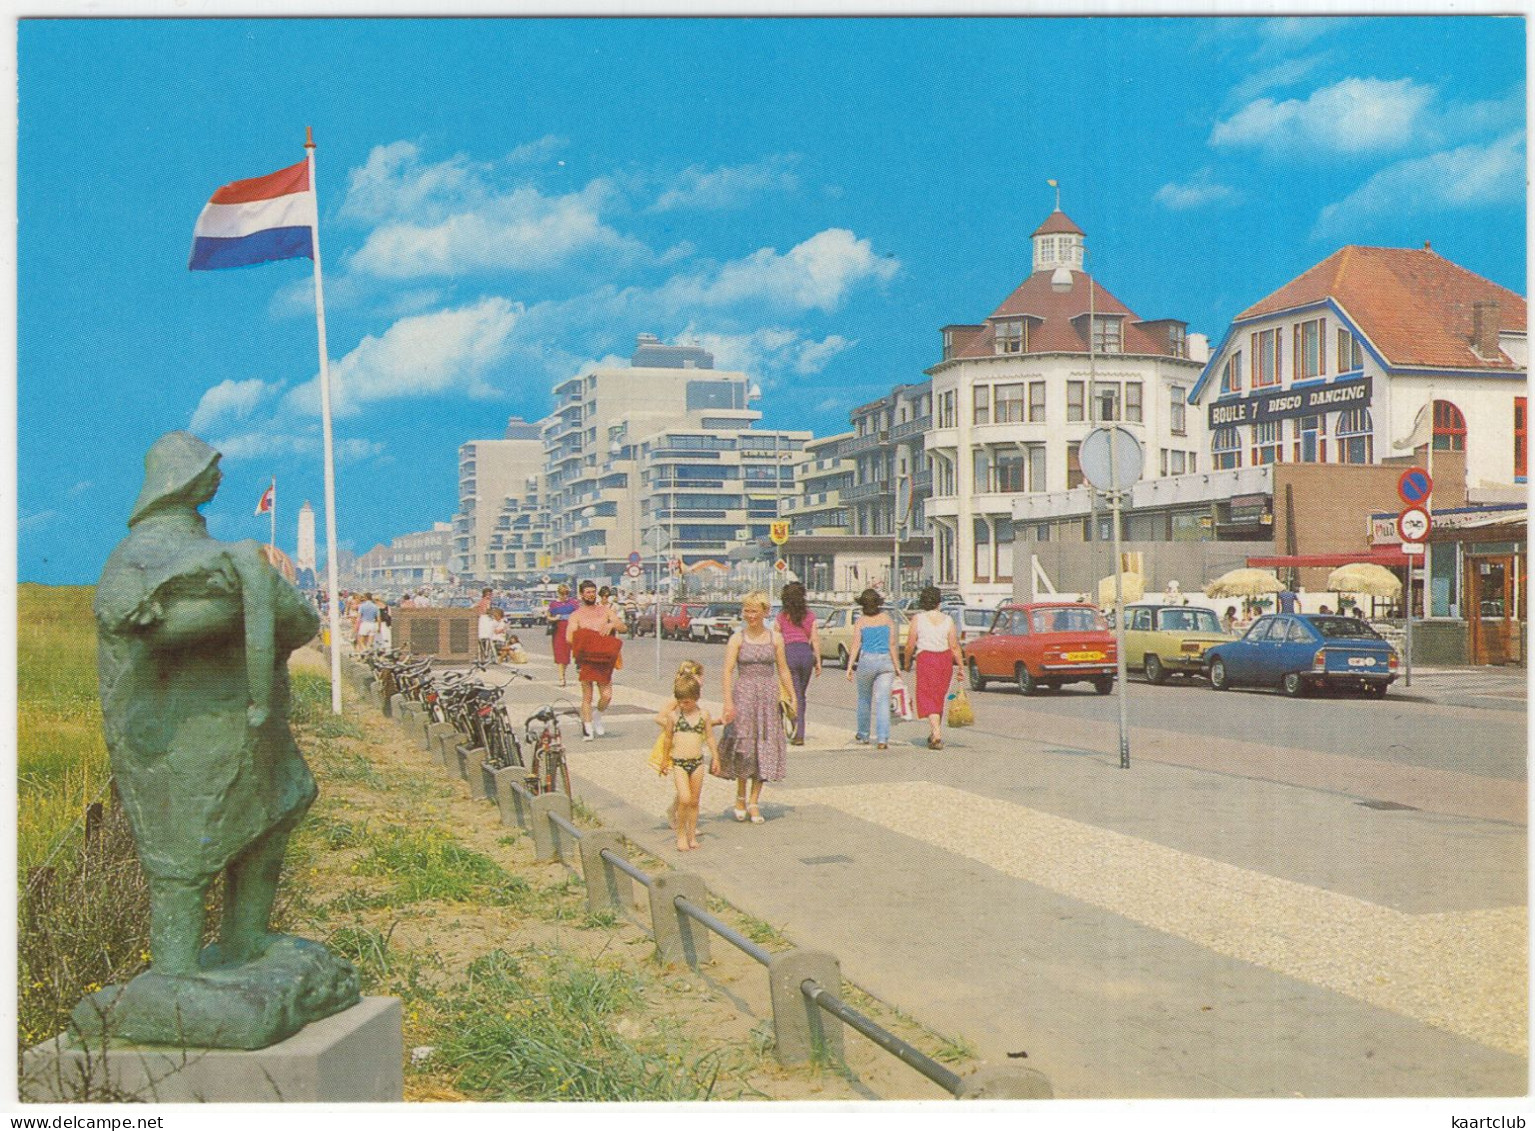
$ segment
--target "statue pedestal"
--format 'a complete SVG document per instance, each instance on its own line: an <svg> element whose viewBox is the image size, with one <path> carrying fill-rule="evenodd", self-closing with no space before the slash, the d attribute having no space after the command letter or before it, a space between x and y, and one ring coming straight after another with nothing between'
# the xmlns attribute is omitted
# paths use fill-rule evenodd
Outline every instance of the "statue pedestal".
<svg viewBox="0 0 1535 1131"><path fill-rule="evenodd" d="M400 1102L403 1098L403 1019L400 999L389 997L364 997L356 1006L309 1024L287 1040L257 1051L192 1049L114 1043L103 1053L98 1043L83 1048L64 1034L25 1052L18 1089L22 1100L35 1102L106 1102L129 1099L161 1103L217 1102L234 1103L281 1102L326 1103L357 1102Z"/></svg>

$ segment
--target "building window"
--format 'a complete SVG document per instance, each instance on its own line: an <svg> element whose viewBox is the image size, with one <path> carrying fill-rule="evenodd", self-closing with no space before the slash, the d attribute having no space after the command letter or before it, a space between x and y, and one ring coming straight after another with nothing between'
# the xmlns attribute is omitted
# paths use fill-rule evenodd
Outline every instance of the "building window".
<svg viewBox="0 0 1535 1131"><path fill-rule="evenodd" d="M1186 470L1186 452L1179 450L1174 450L1170 452L1170 474L1175 476L1184 474Z"/></svg>
<svg viewBox="0 0 1535 1131"><path fill-rule="evenodd" d="M1280 382L1280 332L1277 328L1252 335L1252 346L1255 358L1253 384L1254 388L1270 387Z"/></svg>
<svg viewBox="0 0 1535 1131"><path fill-rule="evenodd" d="M1295 328L1294 356L1296 380L1314 379L1324 374L1326 370L1324 353L1325 333L1325 319L1315 319L1300 323Z"/></svg>
<svg viewBox="0 0 1535 1131"><path fill-rule="evenodd" d="M1085 420L1085 383L1081 381L1067 381L1067 422L1079 422Z"/></svg>
<svg viewBox="0 0 1535 1131"><path fill-rule="evenodd" d="M1036 492L1043 492L1047 490L1046 471L1046 446L1042 444L1031 444L1025 446L1028 469L1028 478L1025 490Z"/></svg>
<svg viewBox="0 0 1535 1131"><path fill-rule="evenodd" d="M1337 429L1339 462L1351 464L1370 464L1373 460L1373 423L1368 409L1356 409L1340 414Z"/></svg>
<svg viewBox="0 0 1535 1131"><path fill-rule="evenodd" d="M973 454L973 489L977 492L984 493L989 492L993 489L991 485L990 462L987 452L983 449L974 449Z"/></svg>
<svg viewBox="0 0 1535 1131"><path fill-rule="evenodd" d="M1186 388L1179 385L1172 385L1170 389L1169 422L1170 432L1174 435L1186 435Z"/></svg>
<svg viewBox="0 0 1535 1131"><path fill-rule="evenodd" d="M1098 382L1093 384L1093 405L1097 420L1101 422L1115 421L1119 419L1118 412L1119 385L1111 383Z"/></svg>
<svg viewBox="0 0 1535 1131"><path fill-rule="evenodd" d="M1080 444L1074 442L1067 445L1067 488L1071 489L1082 486L1085 480L1080 464L1079 456Z"/></svg>
<svg viewBox="0 0 1535 1131"><path fill-rule="evenodd" d="M1187 350L1186 327L1180 324L1173 323L1168 326L1168 335L1169 345L1172 356L1180 358L1187 358Z"/></svg>
<svg viewBox="0 0 1535 1131"><path fill-rule="evenodd" d="M1026 490L1024 475L1025 467L1023 454L1015 452L999 454L995 463L996 487L997 492L1018 493Z"/></svg>
<svg viewBox="0 0 1535 1131"><path fill-rule="evenodd" d="M1434 428L1433 447L1435 451L1465 451L1466 426L1464 418L1459 409L1451 402L1436 400L1434 404Z"/></svg>
<svg viewBox="0 0 1535 1131"><path fill-rule="evenodd" d="M1029 383L1029 399L1028 418L1030 423L1044 423L1046 418L1046 387L1043 381Z"/></svg>
<svg viewBox="0 0 1535 1131"><path fill-rule="evenodd" d="M992 555L990 541L990 533L987 522L977 517L974 521L974 580L978 583L989 583L991 579L991 563Z"/></svg>
<svg viewBox="0 0 1535 1131"><path fill-rule="evenodd" d="M1363 352L1361 343L1350 331L1340 328L1337 332L1337 366L1339 374L1363 369Z"/></svg>
<svg viewBox="0 0 1535 1131"><path fill-rule="evenodd" d="M1293 458L1295 462L1326 462L1325 440L1320 438L1325 432L1325 417L1314 415L1295 419L1295 436Z"/></svg>
<svg viewBox="0 0 1535 1131"><path fill-rule="evenodd" d="M990 423L990 387L985 385L976 385L973 390L973 423L979 425Z"/></svg>
<svg viewBox="0 0 1535 1131"><path fill-rule="evenodd" d="M995 323L995 349L997 353L1018 353L1025 352L1027 347L1025 323L1022 319L1009 319Z"/></svg>
<svg viewBox="0 0 1535 1131"><path fill-rule="evenodd" d="M1277 420L1253 425L1253 465L1258 466L1282 462L1282 453L1280 427L1282 422Z"/></svg>
<svg viewBox="0 0 1535 1131"><path fill-rule="evenodd" d="M940 393L938 400L938 428L952 428L957 426L957 415L956 411L957 395L953 389Z"/></svg>
<svg viewBox="0 0 1535 1131"><path fill-rule="evenodd" d="M1143 422L1143 385L1139 382L1129 382L1124 386L1125 408L1125 420L1135 422Z"/></svg>
<svg viewBox="0 0 1535 1131"><path fill-rule="evenodd" d="M1240 350L1233 352L1226 360L1221 370L1220 394L1240 393L1243 388L1243 356Z"/></svg>
<svg viewBox="0 0 1535 1131"><path fill-rule="evenodd" d="M1514 472L1515 482L1524 483L1527 479L1527 397L1516 397L1514 404Z"/></svg>
<svg viewBox="0 0 1535 1131"><path fill-rule="evenodd" d="M1024 385L1020 383L995 386L995 423L1020 423L1025 421Z"/></svg>
<svg viewBox="0 0 1535 1131"><path fill-rule="evenodd" d="M1115 354L1122 352L1121 318L1117 316L1106 316L1094 315L1093 349L1098 353Z"/></svg>

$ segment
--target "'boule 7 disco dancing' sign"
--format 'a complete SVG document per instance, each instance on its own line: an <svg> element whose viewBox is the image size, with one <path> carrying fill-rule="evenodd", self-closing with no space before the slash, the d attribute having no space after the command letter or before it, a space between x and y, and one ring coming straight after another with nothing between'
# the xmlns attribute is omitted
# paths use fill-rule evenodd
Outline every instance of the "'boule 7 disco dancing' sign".
<svg viewBox="0 0 1535 1131"><path fill-rule="evenodd" d="M1208 409L1209 425L1212 429L1366 407L1371 403L1371 377L1365 376L1316 385L1269 392L1238 399L1222 400L1210 404Z"/></svg>

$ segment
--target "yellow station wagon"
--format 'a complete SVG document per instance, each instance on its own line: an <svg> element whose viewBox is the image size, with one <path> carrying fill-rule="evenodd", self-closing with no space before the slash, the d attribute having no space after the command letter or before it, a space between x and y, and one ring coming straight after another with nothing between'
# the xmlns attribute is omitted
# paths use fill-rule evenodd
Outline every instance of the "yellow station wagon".
<svg viewBox="0 0 1535 1131"><path fill-rule="evenodd" d="M1137 604L1125 607L1125 644L1127 669L1142 671L1150 683L1161 684L1171 674L1202 675L1205 652L1214 645L1231 640L1232 636L1222 631L1217 615L1210 609L1192 606Z"/></svg>

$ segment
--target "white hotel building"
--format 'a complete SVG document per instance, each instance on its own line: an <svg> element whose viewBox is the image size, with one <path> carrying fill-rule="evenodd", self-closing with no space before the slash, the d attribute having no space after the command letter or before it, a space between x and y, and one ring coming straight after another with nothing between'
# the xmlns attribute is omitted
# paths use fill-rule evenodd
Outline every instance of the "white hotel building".
<svg viewBox="0 0 1535 1131"><path fill-rule="evenodd" d="M967 602L988 605L1013 597L1013 500L1021 494L1065 491L1083 483L1077 455L1083 437L1102 422L1121 422L1140 439L1147 454L1143 478L1184 474L1208 465L1204 418L1186 404L1208 352L1202 335L1188 335L1185 321L1141 319L1084 271L1085 234L1057 208L1033 234L1032 274L981 324L944 326L942 360L930 369L933 421L924 441L932 472L932 493L926 508L934 539L934 575L940 587L957 590ZM1110 537L1105 514L1095 528L1091 519L1081 524L1084 541Z"/></svg>

